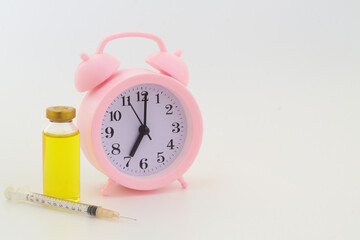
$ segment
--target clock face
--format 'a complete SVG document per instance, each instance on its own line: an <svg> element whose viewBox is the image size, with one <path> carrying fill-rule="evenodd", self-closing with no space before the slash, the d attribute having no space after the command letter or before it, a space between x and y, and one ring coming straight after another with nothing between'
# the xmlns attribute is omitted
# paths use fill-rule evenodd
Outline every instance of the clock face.
<svg viewBox="0 0 360 240"><path fill-rule="evenodd" d="M127 89L118 95L111 103L108 107L103 117L101 129L101 137L103 149L109 161L120 171L126 174L136 176L145 176L154 174L163 170L171 165L181 152L185 142L187 130L186 117L182 106L177 98L168 90L160 85L152 84L141 84Z"/></svg>

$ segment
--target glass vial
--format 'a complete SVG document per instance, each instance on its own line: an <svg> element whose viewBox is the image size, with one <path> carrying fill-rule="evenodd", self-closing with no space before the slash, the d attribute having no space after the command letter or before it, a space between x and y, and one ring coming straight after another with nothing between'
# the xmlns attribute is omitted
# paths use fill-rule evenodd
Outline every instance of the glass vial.
<svg viewBox="0 0 360 240"><path fill-rule="evenodd" d="M75 201L79 201L80 197L80 144L79 131L72 121L76 114L75 112L75 108L62 106L55 106L46 109L46 116L50 121L49 125L43 130L43 193L50 196Z"/></svg>

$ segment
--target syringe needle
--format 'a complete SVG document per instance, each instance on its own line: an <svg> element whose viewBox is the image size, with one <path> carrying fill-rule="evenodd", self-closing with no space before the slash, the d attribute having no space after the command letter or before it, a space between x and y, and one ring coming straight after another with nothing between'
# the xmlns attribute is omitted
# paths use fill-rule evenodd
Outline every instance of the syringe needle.
<svg viewBox="0 0 360 240"><path fill-rule="evenodd" d="M90 209L90 211L91 215L95 216L99 218L122 218L130 220L136 221L136 219L128 217L122 216L117 212L113 211L112 210L103 208L99 206L92 206L93 209L92 210ZM90 208L92 207L88 207Z"/></svg>
<svg viewBox="0 0 360 240"><path fill-rule="evenodd" d="M129 217L124 216L120 216L120 218L129 219L127 220L137 221L137 219Z"/></svg>

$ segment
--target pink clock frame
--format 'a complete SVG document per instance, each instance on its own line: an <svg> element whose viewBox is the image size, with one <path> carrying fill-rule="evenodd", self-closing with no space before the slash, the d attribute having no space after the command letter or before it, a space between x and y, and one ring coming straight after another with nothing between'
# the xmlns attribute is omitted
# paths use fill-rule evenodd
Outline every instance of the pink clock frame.
<svg viewBox="0 0 360 240"><path fill-rule="evenodd" d="M92 165L109 177L108 183L101 193L108 195L111 188L116 183L132 189L141 190L151 190L163 187L176 180L180 182L183 188L188 187L182 176L187 171L194 161L199 151L202 139L203 129L202 117L197 103L186 87L187 81L186 76L180 71L176 69L177 65L172 61L167 61L170 54L170 58L174 58L171 53L166 52L165 47L158 43L160 47L161 52L151 55L156 57L160 54L165 54L165 58L161 58L157 63L150 64L160 70L160 74L149 70L137 68L121 69L117 71L99 85L96 86L87 93L82 102L78 113L77 122L80 132L80 141L82 150L85 155ZM182 151L175 161L167 168L160 172L150 176L142 176L144 177L126 175L118 170L111 164L104 152L101 142L101 125L104 114L112 101L123 91L133 86L146 83L155 84L165 87L175 95L183 106L187 120L187 137ZM98 55L102 54L105 44L109 41L120 37L133 36L149 38L158 42L159 38L153 35L144 33L121 33L104 39L98 50ZM162 68L171 69L166 72L171 72L176 74L166 74L155 65L160 64ZM78 89L87 84L84 81L77 84ZM81 55L84 60L88 59L88 55ZM180 79L173 78L177 75ZM87 85L84 89L89 88Z"/></svg>

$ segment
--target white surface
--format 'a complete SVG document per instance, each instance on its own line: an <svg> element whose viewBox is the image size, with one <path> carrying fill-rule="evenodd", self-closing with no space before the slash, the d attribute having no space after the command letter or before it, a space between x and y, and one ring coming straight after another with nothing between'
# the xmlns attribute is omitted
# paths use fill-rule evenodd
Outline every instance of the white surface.
<svg viewBox="0 0 360 240"><path fill-rule="evenodd" d="M360 47L360 6L358 1L206 1L0 1L0 54L1 146L0 190L10 185L19 186L28 185L35 191L42 192L41 131L46 126L45 107L52 105L70 105L78 107L83 96L75 91L73 83L74 70L80 61L79 52L93 53L102 37L116 32L132 30L152 32L161 36L171 51L180 48L189 67L191 76L189 88L196 97L202 110L205 125L202 149L195 163L185 176L190 188L183 190L176 183L155 192L138 192L117 187L112 198L101 197L100 190L107 179L81 157L81 198L83 202L101 205L139 219L137 223L104 221L7 201L0 197L0 239L7 239L252 239L360 239L360 163L359 159ZM123 67L136 66L145 67L144 58L157 49L154 43L145 40L127 39L110 43L104 51L119 57Z"/></svg>

